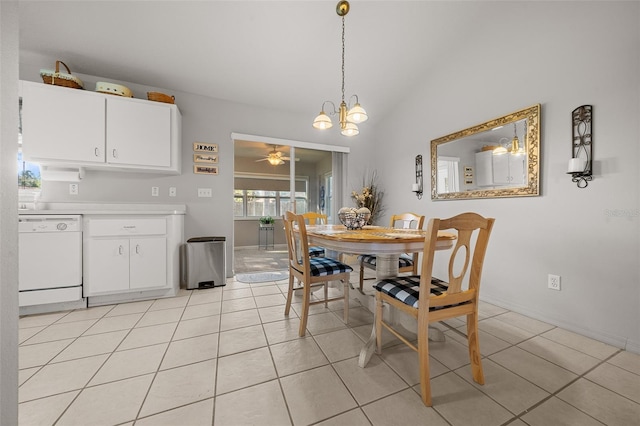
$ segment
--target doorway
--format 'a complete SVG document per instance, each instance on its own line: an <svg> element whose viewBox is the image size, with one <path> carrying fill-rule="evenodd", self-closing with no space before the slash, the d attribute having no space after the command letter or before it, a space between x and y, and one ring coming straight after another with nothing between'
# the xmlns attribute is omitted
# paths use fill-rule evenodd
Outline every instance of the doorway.
<svg viewBox="0 0 640 426"><path fill-rule="evenodd" d="M242 271L254 264L265 263L264 267L275 266L281 268L279 263L285 258L287 249L281 217L288 210L294 210L299 213L310 211L320 211L331 217L335 214L331 211L336 197L335 182L341 182L344 175L343 166L347 162L342 156L350 151L348 147L332 146L248 135L231 134L234 140L234 222L233 239L234 272ZM260 229L260 219L270 217L274 219L273 231ZM265 239L270 240L268 244L263 245ZM272 231L273 235L262 235Z"/></svg>

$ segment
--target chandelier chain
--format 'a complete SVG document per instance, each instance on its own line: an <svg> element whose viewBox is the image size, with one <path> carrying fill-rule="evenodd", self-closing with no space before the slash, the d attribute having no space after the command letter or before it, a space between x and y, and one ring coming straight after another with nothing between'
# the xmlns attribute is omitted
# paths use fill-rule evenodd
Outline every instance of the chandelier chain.
<svg viewBox="0 0 640 426"><path fill-rule="evenodd" d="M342 102L344 102L345 98L345 18L343 14L342 19L342 73Z"/></svg>

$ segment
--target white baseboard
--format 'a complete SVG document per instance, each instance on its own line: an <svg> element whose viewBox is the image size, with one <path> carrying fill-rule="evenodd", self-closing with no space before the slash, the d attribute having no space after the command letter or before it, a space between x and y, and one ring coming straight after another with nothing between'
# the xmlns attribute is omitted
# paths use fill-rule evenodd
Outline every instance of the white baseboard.
<svg viewBox="0 0 640 426"><path fill-rule="evenodd" d="M480 299L485 302L495 305L540 321L542 321L581 335L621 349L640 354L640 342L635 342L624 337L586 328L581 324L565 318L551 317L544 313L524 306L489 295L485 293Z"/></svg>

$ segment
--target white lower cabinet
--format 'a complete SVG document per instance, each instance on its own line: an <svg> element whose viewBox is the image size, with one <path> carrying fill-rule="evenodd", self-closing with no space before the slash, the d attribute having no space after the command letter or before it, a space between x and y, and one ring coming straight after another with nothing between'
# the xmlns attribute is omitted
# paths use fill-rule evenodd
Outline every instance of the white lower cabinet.
<svg viewBox="0 0 640 426"><path fill-rule="evenodd" d="M83 274L85 297L169 288L172 284L168 271L168 243L167 218L114 218L85 219Z"/></svg>

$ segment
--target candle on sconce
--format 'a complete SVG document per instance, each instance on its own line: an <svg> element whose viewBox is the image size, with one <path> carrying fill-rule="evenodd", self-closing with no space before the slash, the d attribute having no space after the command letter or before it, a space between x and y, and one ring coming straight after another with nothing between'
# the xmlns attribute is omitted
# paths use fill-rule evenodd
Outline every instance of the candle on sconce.
<svg viewBox="0 0 640 426"><path fill-rule="evenodd" d="M572 158L569 162L568 168L568 172L570 173L579 172L583 172L585 169L586 161L582 158Z"/></svg>
<svg viewBox="0 0 640 426"><path fill-rule="evenodd" d="M414 183L412 186L412 192L418 192L420 191L420 187L418 183Z"/></svg>

